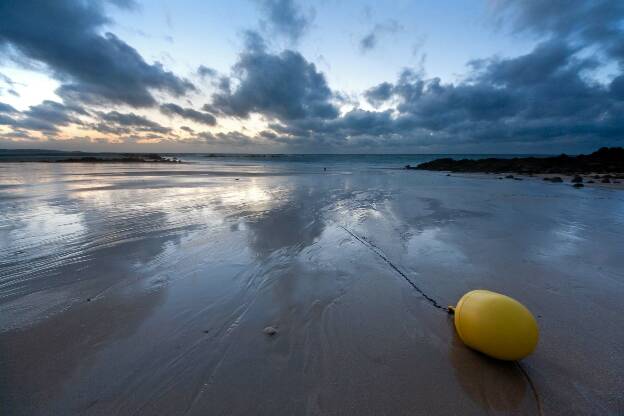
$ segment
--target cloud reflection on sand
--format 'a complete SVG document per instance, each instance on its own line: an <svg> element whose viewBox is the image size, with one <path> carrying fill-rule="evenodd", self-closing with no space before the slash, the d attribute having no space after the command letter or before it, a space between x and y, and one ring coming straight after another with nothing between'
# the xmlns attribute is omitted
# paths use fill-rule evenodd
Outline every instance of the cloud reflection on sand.
<svg viewBox="0 0 624 416"><path fill-rule="evenodd" d="M4 355L13 359L1 361L0 402L9 403L14 414L73 413L96 414L151 412L202 414L208 410L239 415L261 411L273 414L350 412L360 414L418 412L479 414L491 410L533 415L535 409L525 381L457 345L447 317L431 307L388 266L339 227L344 225L376 245L389 259L441 302L452 304L467 290L481 287L504 291L526 302L540 316L545 337L528 365L539 388L546 392L544 407L555 415L565 402L586 410L617 393L610 390L621 369L606 365L621 343L603 337L602 327L615 334L620 306L623 260L616 253L622 229L621 199L615 191L587 190L597 197L581 200L570 190L527 181L516 183L390 170L325 175L308 167L294 175L258 168L219 167L210 165L184 165L172 175L169 167L110 167L34 165L28 180L0 189L1 226L0 325ZM558 354L562 341L577 348L579 353ZM18 178L21 167L13 164L15 171L3 167L3 176ZM577 355L591 352L596 373ZM582 387L570 385L568 371L577 373ZM268 339L261 329L271 324L278 334ZM593 338L570 336L570 327ZM575 388L583 388L584 396L574 395Z"/></svg>

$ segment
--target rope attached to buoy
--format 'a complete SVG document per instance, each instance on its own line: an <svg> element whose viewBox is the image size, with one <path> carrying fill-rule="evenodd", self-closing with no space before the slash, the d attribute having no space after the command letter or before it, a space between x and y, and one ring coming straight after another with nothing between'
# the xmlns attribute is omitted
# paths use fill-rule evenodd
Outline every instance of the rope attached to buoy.
<svg viewBox="0 0 624 416"><path fill-rule="evenodd" d="M434 307L445 312L450 313L454 313L454 308L450 307L444 307L433 298L427 294L421 289L403 272L393 263L388 258L378 247L363 237L359 236L347 228L341 225L338 226L363 245L373 252L385 262L397 273L425 299Z"/></svg>
<svg viewBox="0 0 624 416"><path fill-rule="evenodd" d="M440 303L430 296L417 286L413 280L412 280L393 263L388 258L382 251L381 249L364 237L358 235L344 226L340 225L339 226L352 237L378 256L385 262L409 284L414 289L435 308L443 311L449 314L455 314L455 306L442 307ZM537 411L539 415L543 414L540 397L536 388L528 373L517 360L515 364L526 379L533 393L536 403Z"/></svg>

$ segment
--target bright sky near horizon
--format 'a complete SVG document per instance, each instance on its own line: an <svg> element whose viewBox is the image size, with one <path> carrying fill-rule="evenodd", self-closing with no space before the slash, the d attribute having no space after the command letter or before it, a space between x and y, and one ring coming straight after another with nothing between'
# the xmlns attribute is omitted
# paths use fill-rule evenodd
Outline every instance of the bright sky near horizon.
<svg viewBox="0 0 624 416"><path fill-rule="evenodd" d="M122 151L378 153L433 152L532 152L587 151L603 145L620 145L624 126L624 3L616 0L483 0L424 1L286 0L176 1L90 0L4 0L0 4L0 147Z"/></svg>

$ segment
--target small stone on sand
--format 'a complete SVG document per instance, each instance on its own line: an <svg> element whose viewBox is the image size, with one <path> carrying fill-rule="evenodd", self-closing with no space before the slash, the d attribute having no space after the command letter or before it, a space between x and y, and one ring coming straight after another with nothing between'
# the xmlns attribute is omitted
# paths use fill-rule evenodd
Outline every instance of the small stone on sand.
<svg viewBox="0 0 624 416"><path fill-rule="evenodd" d="M263 331L266 335L271 336L273 336L278 333L277 329L271 326L267 326Z"/></svg>

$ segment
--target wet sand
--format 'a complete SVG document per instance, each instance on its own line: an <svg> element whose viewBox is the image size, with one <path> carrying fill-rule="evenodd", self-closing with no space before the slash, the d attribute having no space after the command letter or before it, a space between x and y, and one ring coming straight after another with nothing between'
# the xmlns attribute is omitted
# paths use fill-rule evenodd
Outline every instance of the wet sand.
<svg viewBox="0 0 624 416"><path fill-rule="evenodd" d="M155 415L381 415L448 414L578 415L624 414L624 333L621 326L624 313L624 191L600 186L579 190L542 181L504 181L431 172L328 169L328 173L247 167L163 166L16 164L0 164L0 415ZM453 304L468 290L480 288L503 292L525 303L537 316L542 336L536 353L521 362L534 387L515 364L496 362L466 348L457 340L450 317L427 302L396 271L346 230L375 245L393 264L442 305ZM263 332L270 325L278 331L272 337Z"/></svg>

